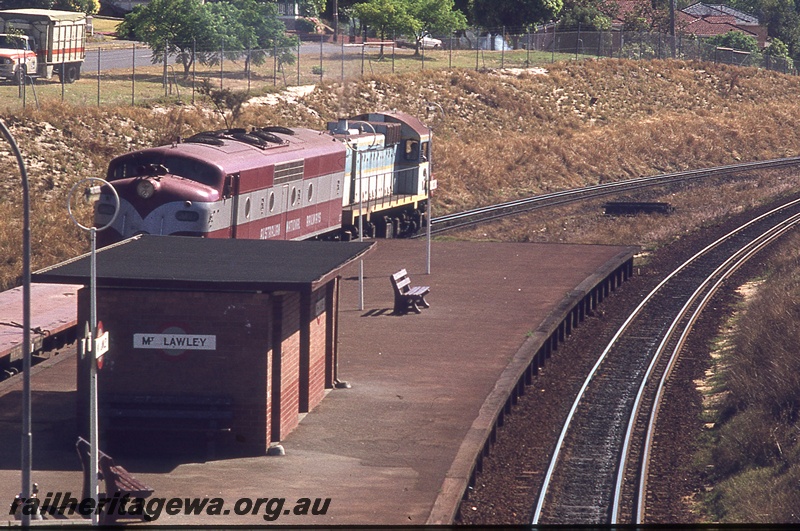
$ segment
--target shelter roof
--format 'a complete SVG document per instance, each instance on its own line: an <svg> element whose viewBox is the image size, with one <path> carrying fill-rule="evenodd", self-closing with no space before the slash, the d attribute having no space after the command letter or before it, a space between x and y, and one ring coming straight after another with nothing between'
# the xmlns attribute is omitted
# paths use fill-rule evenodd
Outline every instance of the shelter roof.
<svg viewBox="0 0 800 531"><path fill-rule="evenodd" d="M333 279L344 266L368 252L375 242L266 241L262 240L213 239L191 237L140 235L101 249L96 254L96 287L164 290L225 291L300 291L313 290ZM87 254L32 273L32 280L39 283L90 284L91 254Z"/></svg>

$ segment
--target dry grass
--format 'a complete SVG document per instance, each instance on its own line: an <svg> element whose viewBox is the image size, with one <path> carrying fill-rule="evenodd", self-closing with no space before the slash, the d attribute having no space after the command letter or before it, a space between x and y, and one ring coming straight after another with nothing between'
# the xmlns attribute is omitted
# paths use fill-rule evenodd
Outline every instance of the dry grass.
<svg viewBox="0 0 800 531"><path fill-rule="evenodd" d="M713 399L707 400L707 417L715 424L697 457L698 469L704 471L713 488L706 497L703 509L709 520L730 523L800 523L800 491L797 487L800 480L800 394L800 360L796 354L800 331L797 318L799 309L800 281L797 264L800 259L800 236L793 234L767 265L767 282L763 282L754 296L748 299L733 322L732 332L728 333L729 347L720 352L713 378Z"/></svg>
<svg viewBox="0 0 800 531"><path fill-rule="evenodd" d="M662 201L672 204L676 211L671 215L657 214L615 217L603 215L604 198L587 204L545 210L487 225L461 233L458 237L474 240L592 244L639 245L648 251L670 243L682 235L760 204L764 201L796 190L793 170L782 170L754 175L746 173L696 184L672 190L667 187L657 190L639 193L634 199L638 201Z"/></svg>
<svg viewBox="0 0 800 531"><path fill-rule="evenodd" d="M409 78L385 76L346 86L334 84L314 98L312 105L340 113L361 112L378 105L396 107L424 117L440 133L436 140L437 176L442 187L437 199L440 212L453 211L479 203L486 203L539 192L668 171L796 154L800 140L796 130L798 105L793 96L800 82L795 78L754 70L744 70L731 89L730 80L737 75L737 68L668 61L647 63L613 60L551 65L546 75L464 71L427 71ZM443 105L446 118L425 109L426 99Z"/></svg>
<svg viewBox="0 0 800 531"><path fill-rule="evenodd" d="M675 170L792 155L800 151L800 105L795 96L800 88L799 78L759 70L673 61L635 62L622 59L551 64L547 70L515 71L427 70L411 74L377 76L347 83L326 83L295 104L249 105L237 126L276 124L320 127L339 116L381 109L398 109L423 118L435 131L435 175L439 182L433 210L439 214L530 194ZM2 114L23 150L33 191L34 241L42 243L34 258L34 267L41 267L87 250L84 238L74 231L66 215L66 191L79 179L104 175L106 164L114 155L225 125L221 117L199 99L197 105L137 107L72 106L50 101L39 110L9 111ZM555 223L550 213L543 219L534 218L530 229L518 230L520 223L512 223L509 235L500 235L495 228L487 237L502 239L592 242L598 239L619 243L660 243L749 201L786 189L786 180L767 184L748 181L727 188L744 187L739 193L705 200L706 208L689 206L696 198L692 193L673 201L693 212L691 222L665 223L658 219L648 223L603 220L595 214L592 223L608 225L609 238L575 215ZM0 198L0 214L5 216L0 244L7 257L0 271L0 288L12 286L19 276L15 237L19 230L19 200L16 163L10 155L0 158L4 193ZM445 114L427 109L426 100L441 104Z"/></svg>
<svg viewBox="0 0 800 531"><path fill-rule="evenodd" d="M275 124L322 127L326 121L345 115L393 107L421 117L436 131L434 151L436 177L439 181L434 208L439 214L530 194L668 171L791 155L800 151L800 109L795 97L800 86L798 78L758 70L672 61L642 62L607 60L550 65L546 74L540 70L514 71L427 70L413 74L378 76L349 83L326 84L294 104L248 106L237 126ZM202 130L223 127L223 119L200 100L196 106L152 107L75 107L51 101L38 110L3 113L25 156L33 192L34 242L40 242L33 259L36 269L87 250L85 240L72 227L66 213L66 191L79 179L103 175L109 159L126 151L165 142ZM486 236L505 239L591 242L597 222L616 224L608 241L623 243L663 242L712 217L737 207L691 207L695 194L675 198L682 208L695 212L692 220L674 227L654 219L649 230L608 221L594 213L589 225L581 212L558 222L531 219L531 228L508 230L507 223ZM10 154L0 158L5 193L0 200L0 214L5 215L0 244L7 258L0 269L0 287L11 287L20 276L14 235L19 232L19 199L16 163ZM778 193L786 186L785 180L767 184L752 180L728 187L741 188L738 194L707 199L706 203L743 205L757 185L759 194ZM445 115L427 109L426 100L441 104Z"/></svg>

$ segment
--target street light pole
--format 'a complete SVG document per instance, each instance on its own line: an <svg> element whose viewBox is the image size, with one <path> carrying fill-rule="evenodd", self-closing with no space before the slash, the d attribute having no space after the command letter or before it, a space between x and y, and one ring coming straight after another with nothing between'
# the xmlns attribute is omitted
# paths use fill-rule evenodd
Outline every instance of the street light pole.
<svg viewBox="0 0 800 531"><path fill-rule="evenodd" d="M0 130L10 145L17 160L21 175L23 198L23 337L22 341L23 371L23 391L21 449L21 498L29 499L32 494L32 483L31 479L32 459L31 400L31 345L30 338L31 320L30 313L31 291L31 254L30 231L30 208L28 178L26 168L19 147L4 122L0 119ZM28 511L22 510L22 526L30 526L31 516Z"/></svg>
<svg viewBox="0 0 800 531"><path fill-rule="evenodd" d="M97 509L99 500L99 487L98 483L99 475L98 465L99 445L97 386L97 356L98 324L96 306L96 280L97 276L96 259L96 233L112 225L119 212L119 197L114 187L104 180L99 178L88 178L80 181L73 186L69 194L67 204L69 215L75 225L84 230L88 230L90 234L90 301L89 338L81 352L81 356L89 358L85 360L89 365L89 410L90 418L89 427L90 431L89 480L90 496L94 501L93 506ZM115 213L107 224L99 228L81 224L73 214L71 204L73 194L83 183L96 181L108 186L115 198L116 204ZM92 510L91 521L93 526L99 525L98 510Z"/></svg>
<svg viewBox="0 0 800 531"><path fill-rule="evenodd" d="M433 157L432 134L432 128L428 124L428 131L429 135L428 144L428 166L428 180L426 188L427 193L426 210L426 231L427 247L426 270L426 274L431 274L431 217L432 213L431 200L431 184L433 181ZM435 102L425 102L429 106L437 106L443 117L447 117L441 105Z"/></svg>

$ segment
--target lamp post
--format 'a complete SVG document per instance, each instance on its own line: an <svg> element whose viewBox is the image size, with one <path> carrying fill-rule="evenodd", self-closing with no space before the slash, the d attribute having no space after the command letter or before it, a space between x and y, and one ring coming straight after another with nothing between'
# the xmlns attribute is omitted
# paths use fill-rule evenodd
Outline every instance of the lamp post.
<svg viewBox="0 0 800 531"><path fill-rule="evenodd" d="M362 155L358 148L358 142L354 148L345 141L345 146L354 151L355 155L354 161L357 167L359 202L359 221L358 226L359 238L359 242L363 242L363 181L362 177L363 173L363 160ZM359 303L358 310L364 310L364 279L363 258L359 258ZM364 121L355 121L350 124L359 124L368 126L372 130L373 136L372 142L367 150L372 149L375 145L377 138L376 132L374 126L368 122Z"/></svg>
<svg viewBox="0 0 800 531"><path fill-rule="evenodd" d="M426 188L427 193L426 210L426 231L427 247L426 274L431 274L431 185L433 181L433 168L432 127L428 125L429 140L428 141L428 162L429 166L428 173L428 180ZM433 106L438 107L443 117L447 117L441 105L435 102L426 102L429 108Z"/></svg>
<svg viewBox="0 0 800 531"><path fill-rule="evenodd" d="M31 319L30 315L31 265L30 220L30 207L27 171L18 145L4 122L0 119L0 130L10 145L17 160L21 176L23 197L23 335L22 343L23 369L23 393L22 416L21 449L21 498L30 499L32 492L31 472L32 464L31 398L31 344L30 339ZM31 517L28 511L22 511L22 526L30 526Z"/></svg>
<svg viewBox="0 0 800 531"><path fill-rule="evenodd" d="M98 499L98 426L97 390L97 357L103 353L97 351L98 325L96 307L96 233L111 226L118 215L119 209L119 197L113 186L105 180L98 178L86 178L74 184L68 196L67 206L69 215L74 224L80 228L89 231L91 244L90 257L90 302L89 337L81 353L81 357L89 356L88 360L90 377L89 382L90 446L89 481L90 495L94 502L93 506L97 509ZM80 223L73 214L71 203L74 192L85 183L95 181L108 186L115 198L116 206L114 214L109 222L102 227L86 226ZM92 525L98 525L98 510L92 510Z"/></svg>

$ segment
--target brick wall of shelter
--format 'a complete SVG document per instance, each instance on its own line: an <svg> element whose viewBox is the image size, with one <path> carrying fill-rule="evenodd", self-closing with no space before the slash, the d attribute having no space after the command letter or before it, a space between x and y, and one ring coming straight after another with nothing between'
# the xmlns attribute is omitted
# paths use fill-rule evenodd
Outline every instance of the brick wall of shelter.
<svg viewBox="0 0 800 531"><path fill-rule="evenodd" d="M278 438L284 438L299 424L300 347L300 296L297 292L283 294L281 317L276 327L280 327L281 340L280 371L280 388L278 397L279 407L280 428Z"/></svg>
<svg viewBox="0 0 800 531"><path fill-rule="evenodd" d="M275 294L107 289L98 290L98 315L110 332L111 346L99 378L99 395L213 396L231 398L234 404L233 439L249 453L264 451L271 441L279 441L298 426L300 415L314 408L323 398L327 387L331 387L330 373L335 351L329 331L331 304L328 285L308 295L297 292L282 292ZM214 336L215 350L190 350L134 347L135 334ZM88 288L79 294L79 314L82 321L88 316ZM79 388L85 385L85 365L79 377ZM87 396L84 390L79 392L80 397Z"/></svg>
<svg viewBox="0 0 800 531"><path fill-rule="evenodd" d="M229 397L234 403L233 437L237 445L250 452L264 452L270 441L270 377L271 363L270 336L272 304L270 295L249 293L155 291L112 289L99 289L97 295L97 314L110 334L110 350L104 358L104 366L98 375L98 394L101 409L104 395L168 395ZM198 350L134 348L134 334L178 334L214 337L216 345L214 350ZM79 322L84 322L89 315L88 288L79 293ZM80 390L87 384L79 371L79 396L86 396Z"/></svg>
<svg viewBox="0 0 800 531"><path fill-rule="evenodd" d="M325 302L326 290L324 287L311 295L311 302L309 332L309 369L308 380L309 412L320 402L324 396L326 384L326 363L327 315Z"/></svg>

